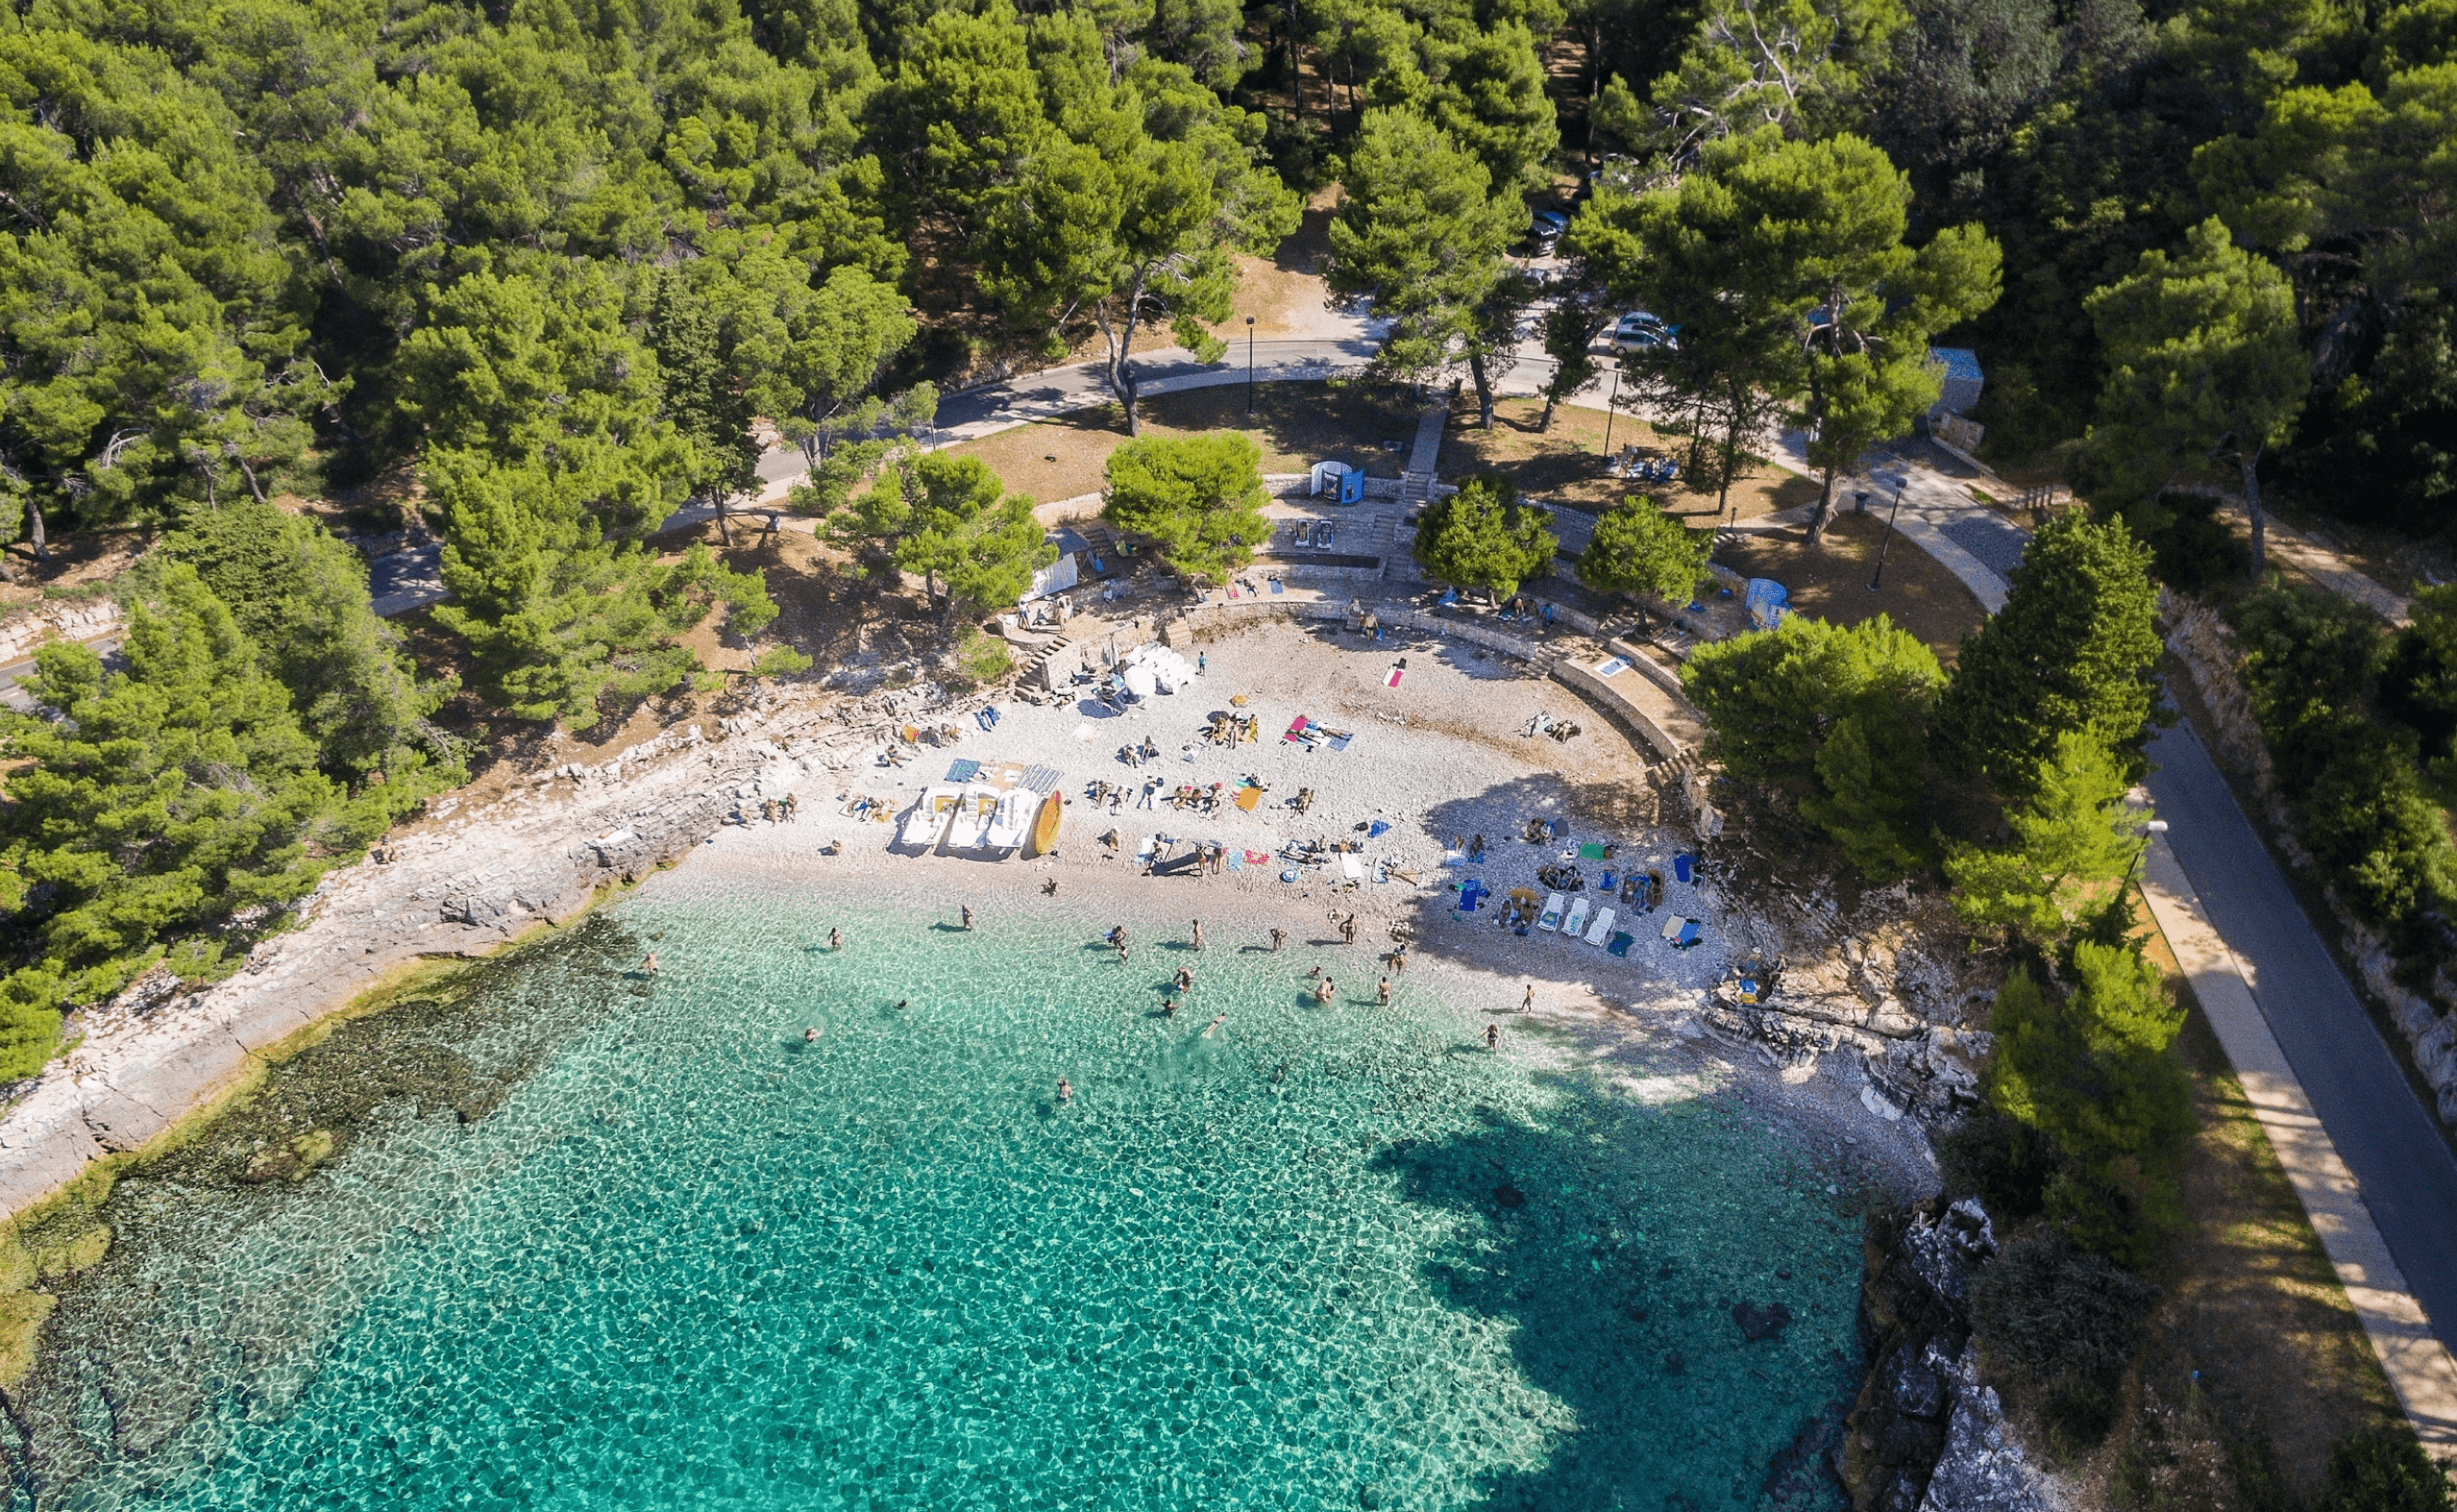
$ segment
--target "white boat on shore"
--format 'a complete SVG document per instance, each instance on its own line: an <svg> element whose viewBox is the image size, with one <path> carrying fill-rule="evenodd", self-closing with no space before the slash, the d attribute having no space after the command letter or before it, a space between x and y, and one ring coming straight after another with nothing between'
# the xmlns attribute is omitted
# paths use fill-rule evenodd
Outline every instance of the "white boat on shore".
<svg viewBox="0 0 2457 1512"><path fill-rule="evenodd" d="M935 785L926 789L899 829L898 840L901 844L925 847L933 844L946 828L962 796L962 789L950 785Z"/></svg>
<svg viewBox="0 0 2457 1512"><path fill-rule="evenodd" d="M1026 789L1017 788L1008 791L999 797L994 814L982 841L984 848L999 852L1013 850L1022 844L1030 833L1041 798L1039 795Z"/></svg>
<svg viewBox="0 0 2457 1512"><path fill-rule="evenodd" d="M982 785L964 788L957 804L943 842L948 850L973 850L981 847L996 811L999 796L996 790Z"/></svg>

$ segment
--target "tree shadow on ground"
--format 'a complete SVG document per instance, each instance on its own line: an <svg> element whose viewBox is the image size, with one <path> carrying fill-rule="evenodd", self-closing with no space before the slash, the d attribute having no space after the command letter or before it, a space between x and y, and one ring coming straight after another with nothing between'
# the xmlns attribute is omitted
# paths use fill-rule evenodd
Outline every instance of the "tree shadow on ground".
<svg viewBox="0 0 2457 1512"><path fill-rule="evenodd" d="M1572 1077L1544 1078L1558 1100L1538 1121L1480 1108L1480 1127L1446 1140L1394 1146L1375 1160L1410 1201L1450 1216L1453 1241L1421 1274L1452 1309L1506 1323L1521 1378L1554 1402L1520 1410L1554 1440L1540 1466L1491 1477L1480 1504L1503 1512L1600 1508L1690 1509L1734 1505L1802 1512L1845 1505L1825 1456L1858 1384L1855 1367L1836 1354L1806 1380L1778 1337L1750 1338L1748 1326L1790 1295L1793 1306L1807 1305L1778 1260L1686 1247L1667 1234L1662 1196L1625 1153L1640 1122L1679 1117L1678 1105L1653 1108L1611 1097ZM1410 1505L1404 1484L1377 1488L1381 1505Z"/></svg>

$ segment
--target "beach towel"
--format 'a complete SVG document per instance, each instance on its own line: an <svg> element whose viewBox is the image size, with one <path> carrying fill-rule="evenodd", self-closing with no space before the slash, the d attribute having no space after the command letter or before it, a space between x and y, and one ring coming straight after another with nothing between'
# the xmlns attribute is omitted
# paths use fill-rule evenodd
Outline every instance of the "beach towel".
<svg viewBox="0 0 2457 1512"><path fill-rule="evenodd" d="M1226 870L1233 872L1242 870L1245 863L1244 855L1241 850L1225 851L1225 864Z"/></svg>
<svg viewBox="0 0 2457 1512"><path fill-rule="evenodd" d="M1547 898L1538 923L1538 928L1548 931L1557 931L1560 925L1564 904L1564 896L1559 893L1551 893Z"/></svg>
<svg viewBox="0 0 2457 1512"><path fill-rule="evenodd" d="M1387 821L1374 820L1370 823L1368 832L1369 839L1377 838L1391 830L1391 825Z"/></svg>
<svg viewBox="0 0 2457 1512"><path fill-rule="evenodd" d="M1268 863L1270 858L1270 852L1258 852L1248 848L1244 853L1245 860L1248 864L1260 866Z"/></svg>
<svg viewBox="0 0 2457 1512"><path fill-rule="evenodd" d="M1578 849L1578 860L1600 860L1604 857L1605 846L1600 843L1590 842L1581 844Z"/></svg>
<svg viewBox="0 0 2457 1512"><path fill-rule="evenodd" d="M1298 738L1307 732L1311 722L1307 716L1299 715L1291 723L1283 735L1284 740Z"/></svg>
<svg viewBox="0 0 2457 1512"><path fill-rule="evenodd" d="M1588 900L1581 898L1574 901L1563 922L1561 931L1565 936L1578 937L1583 934L1591 905Z"/></svg>
<svg viewBox="0 0 2457 1512"><path fill-rule="evenodd" d="M1617 932L1611 938L1606 946L1607 953L1612 956L1625 959L1634 937L1625 932Z"/></svg>
<svg viewBox="0 0 2457 1512"><path fill-rule="evenodd" d="M1343 853L1341 860L1342 872L1345 878L1352 880L1361 880L1364 875L1361 860L1355 853Z"/></svg>
<svg viewBox="0 0 2457 1512"><path fill-rule="evenodd" d="M1613 657L1598 665L1595 670L1599 677L1609 678L1628 670L1630 664L1624 658Z"/></svg>
<svg viewBox="0 0 2457 1512"><path fill-rule="evenodd" d="M968 782L981 771L981 764L978 760L960 758L952 762L945 780L951 783Z"/></svg>
<svg viewBox="0 0 2457 1512"><path fill-rule="evenodd" d="M1135 854L1138 859L1146 858L1153 854L1156 848L1156 842L1152 837L1145 837L1140 841Z"/></svg>
<svg viewBox="0 0 2457 1512"><path fill-rule="evenodd" d="M1234 799L1235 804L1241 809L1250 813L1256 809L1264 791L1260 787L1249 786L1240 790Z"/></svg>
<svg viewBox="0 0 2457 1512"><path fill-rule="evenodd" d="M1330 738L1329 747L1334 753L1345 751L1352 738L1352 735L1343 734Z"/></svg>
<svg viewBox="0 0 2457 1512"><path fill-rule="evenodd" d="M1269 582L1270 592L1274 595L1278 595L1284 593L1284 588L1281 578L1270 578Z"/></svg>
<svg viewBox="0 0 2457 1512"><path fill-rule="evenodd" d="M1602 945L1610 935L1616 917L1616 910L1611 907L1604 907L1599 911L1593 923L1583 937L1588 944Z"/></svg>
<svg viewBox="0 0 2457 1512"><path fill-rule="evenodd" d="M1386 688L1395 688L1400 685L1403 674L1402 669L1394 667L1386 675ZM1377 629L1377 639L1380 632Z"/></svg>
<svg viewBox="0 0 2457 1512"><path fill-rule="evenodd" d="M1675 874L1678 881L1685 885L1692 880L1692 860L1688 853L1677 853L1675 859Z"/></svg>

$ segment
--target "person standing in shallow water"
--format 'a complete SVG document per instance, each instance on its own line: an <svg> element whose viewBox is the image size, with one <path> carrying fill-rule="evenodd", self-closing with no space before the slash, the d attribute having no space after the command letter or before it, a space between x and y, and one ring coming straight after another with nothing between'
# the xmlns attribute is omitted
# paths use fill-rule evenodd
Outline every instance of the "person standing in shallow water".
<svg viewBox="0 0 2457 1512"><path fill-rule="evenodd" d="M1191 947L1196 951L1202 951L1205 945L1205 936L1203 926L1200 920L1194 920L1191 926Z"/></svg>
<svg viewBox="0 0 2457 1512"><path fill-rule="evenodd" d="M1498 1031L1497 1024L1489 1024L1486 1032L1486 1040L1489 1050L1497 1050Z"/></svg>
<svg viewBox="0 0 2457 1512"><path fill-rule="evenodd" d="M968 904L961 907L961 928L965 931L972 931L975 927L975 916L973 908Z"/></svg>
<svg viewBox="0 0 2457 1512"><path fill-rule="evenodd" d="M1067 1080L1063 1077L1059 1080L1057 1090L1057 1100L1063 1106L1070 1103L1073 1095L1073 1090Z"/></svg>
<svg viewBox="0 0 2457 1512"><path fill-rule="evenodd" d="M1523 1013L1532 1013L1533 1002L1533 987L1531 984L1526 986L1524 998L1519 1011Z"/></svg>
<svg viewBox="0 0 2457 1512"><path fill-rule="evenodd" d="M1386 1007L1391 1005L1392 997L1392 991L1389 980L1385 978L1379 981L1377 988L1377 998L1378 1005Z"/></svg>
<svg viewBox="0 0 2457 1512"><path fill-rule="evenodd" d="M1274 927L1270 932L1270 948L1272 953L1278 953L1283 948L1286 938L1286 931L1280 928Z"/></svg>
<svg viewBox="0 0 2457 1512"><path fill-rule="evenodd" d="M843 938L839 928L832 928L828 938L827 948L833 952L841 950L843 946Z"/></svg>

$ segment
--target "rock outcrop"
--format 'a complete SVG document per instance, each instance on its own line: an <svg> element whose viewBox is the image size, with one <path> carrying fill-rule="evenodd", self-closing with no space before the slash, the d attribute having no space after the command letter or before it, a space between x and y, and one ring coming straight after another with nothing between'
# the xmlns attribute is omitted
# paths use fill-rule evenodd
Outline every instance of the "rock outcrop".
<svg viewBox="0 0 2457 1512"><path fill-rule="evenodd" d="M1939 1213L1919 1212L1878 1218L1870 1226L1862 1297L1864 1329L1871 1343L1869 1375L1849 1416L1836 1464L1857 1512L2049 1512L2038 1475L2008 1432L1996 1394L1978 1379L1978 1354L1968 1309L1972 1279L1997 1253L1992 1226L1977 1202L1967 1199Z"/></svg>

